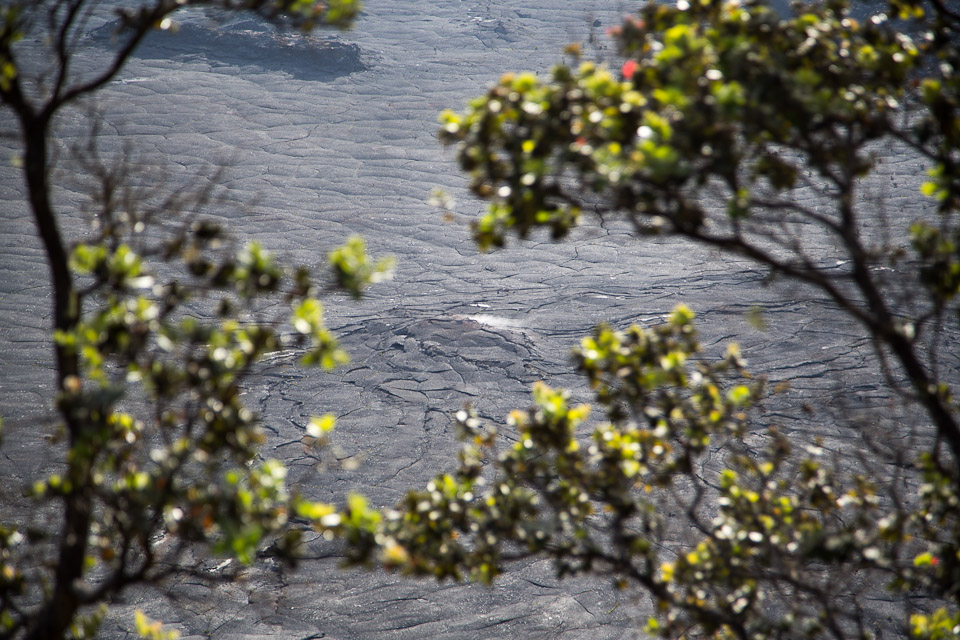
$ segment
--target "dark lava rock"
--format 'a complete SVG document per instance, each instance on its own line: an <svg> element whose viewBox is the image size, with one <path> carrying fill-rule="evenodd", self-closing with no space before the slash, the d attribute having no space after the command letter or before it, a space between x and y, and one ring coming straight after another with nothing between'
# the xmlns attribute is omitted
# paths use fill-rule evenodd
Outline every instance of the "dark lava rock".
<svg viewBox="0 0 960 640"><path fill-rule="evenodd" d="M178 19L168 30L158 30L148 35L135 52L135 56L144 59L200 59L225 66L254 66L264 71L284 71L300 80L328 80L368 69L360 47L356 44L344 42L335 36L306 34L289 30L282 30L255 16L247 15L232 15L212 10L200 11L195 10L178 12ZM91 31L89 38L97 45L110 48L120 48L129 36L123 32L120 20L115 20Z"/></svg>

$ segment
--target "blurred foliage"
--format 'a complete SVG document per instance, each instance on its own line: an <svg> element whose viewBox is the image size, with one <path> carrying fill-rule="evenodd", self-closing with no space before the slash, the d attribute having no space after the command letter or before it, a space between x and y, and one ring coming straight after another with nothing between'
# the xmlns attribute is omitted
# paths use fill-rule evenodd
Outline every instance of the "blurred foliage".
<svg viewBox="0 0 960 640"><path fill-rule="evenodd" d="M869 445L878 434L862 431L863 448L831 456L818 440L800 441L758 418L765 383L749 374L735 344L713 358L702 354L689 308L679 306L659 327L599 328L575 350L576 365L593 390L596 408L571 404L569 392L538 383L530 407L507 416L508 437L467 409L456 415L464 440L457 466L385 511L352 493L344 506L306 501L286 487L284 466L258 457L259 419L241 403L242 384L263 358L282 351L299 353L305 363L332 367L346 358L324 323L318 288L306 268L287 269L257 243L238 248L214 224L169 215L161 225L132 211L103 207L99 236L65 251L49 196L47 148L52 114L108 83L144 34L183 5L247 9L294 27L350 21L354 3L155 1L120 14L130 37L102 75L69 83L69 44L86 2L6 3L0 12L0 98L20 124L24 140L23 169L34 215L51 264L64 471L35 484L33 496L62 508L63 531L46 534L0 525L0 637L90 637L105 613L94 607L129 584L161 580L196 543L248 563L271 538L274 552L293 561L301 530L294 517L347 542L347 561L420 575L491 582L515 559L545 555L562 575L593 573L648 592L657 607L645 631L667 638L873 638L886 628L906 638L960 637L960 437L949 348L959 322L960 93L957 13L940 0L899 0L861 21L844 0L797 4L790 16L777 15L763 0L678 0L674 5L647 3L612 32L625 62L616 70L591 62L556 66L547 77L509 73L463 111L442 114L441 140L454 145L473 192L491 204L472 229L479 247L490 249L543 228L558 240L588 217L628 219L639 235L670 234L745 257L781 276L806 283L859 324L875 346L889 386L920 408L919 451L891 453ZM925 206L909 221L889 214L863 191L888 145L923 161L928 179L918 187ZM361 240L354 238L328 256L334 284L355 296L390 273L393 264L368 258ZM19 37L47 28L55 72L36 97L26 91L16 53ZM303 436L306 446L322 446L335 423L330 415L312 419ZM872 606L882 596L901 618L878 628ZM40 572L23 560L37 544L47 544L51 560ZM829 239L837 255L816 257L808 229ZM147 637L169 633L142 615L136 630ZM817 206L798 196L800 189L817 194Z"/></svg>
<svg viewBox="0 0 960 640"><path fill-rule="evenodd" d="M306 267L287 267L255 241L242 246L201 213L214 204L215 180L201 175L192 189L151 181L151 189L138 188L129 161L105 160L93 144L77 150L79 171L87 173L93 233L72 229L62 236L59 226L67 222L53 204L54 175L49 157L53 117L105 85L117 74L142 38L154 28L166 28L184 6L252 11L277 23L307 29L321 25L347 27L360 8L356 1L256 0L250 2L161 0L118 7L120 48L103 62L99 74L73 76L73 62L97 1L6 2L0 10L0 99L5 119L18 126L28 202L50 265L57 381L56 409L62 422L49 442L62 457L62 470L36 482L28 491L38 510L59 514L50 530L0 523L0 638L94 638L107 610L103 603L132 584L152 583L199 562L206 550L249 565L269 543L272 555L294 563L304 522L323 523L334 507L311 502L288 489L284 464L262 456L260 418L243 400L245 384L265 359L288 353L306 364L332 368L348 358L324 323L320 294L341 289L358 298L366 286L391 276L392 260L371 261L362 240L353 237L329 255L330 276L319 282ZM336 420L328 414L307 424L302 441L308 449L323 448ZM134 625L141 638L179 637L138 612ZM223 563L207 579L230 579L230 563ZM83 239L68 245L66 237Z"/></svg>
<svg viewBox="0 0 960 640"><path fill-rule="evenodd" d="M870 465L853 472L815 442L796 442L772 426L759 426L748 417L764 394L764 383L749 376L735 344L716 361L702 357L689 309L677 307L666 324L647 329L634 326L623 332L601 326L574 351L578 369L588 380L606 420L584 434L589 405L570 406L568 392L537 383L531 408L509 414L506 442L494 425L485 424L470 410L457 414L464 442L456 471L440 475L381 516L360 502L320 526L349 540L349 563L381 566L412 575L491 582L512 559L537 554L554 559L558 576L586 573L612 577L619 586L640 586L653 596L659 614L648 623L646 632L667 638L707 636L721 638L874 637L860 600L889 590L885 597L944 603L930 614L908 607L901 631L917 638L956 638L960 524L956 479L927 456L921 459L923 482L916 497L888 493L898 480L872 474ZM706 470L719 452L723 466L715 474Z"/></svg>
<svg viewBox="0 0 960 640"><path fill-rule="evenodd" d="M175 630L165 630L162 623L149 618L138 609L135 613L135 628L138 635L145 640L178 640L181 634Z"/></svg>

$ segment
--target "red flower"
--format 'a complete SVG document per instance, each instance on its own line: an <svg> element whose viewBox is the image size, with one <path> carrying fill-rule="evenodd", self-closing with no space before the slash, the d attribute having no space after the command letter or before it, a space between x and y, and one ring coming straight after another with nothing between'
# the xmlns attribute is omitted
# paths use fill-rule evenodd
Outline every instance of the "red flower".
<svg viewBox="0 0 960 640"><path fill-rule="evenodd" d="M627 79L631 79L637 68L637 62L631 59L624 62L622 68L622 72L623 76Z"/></svg>

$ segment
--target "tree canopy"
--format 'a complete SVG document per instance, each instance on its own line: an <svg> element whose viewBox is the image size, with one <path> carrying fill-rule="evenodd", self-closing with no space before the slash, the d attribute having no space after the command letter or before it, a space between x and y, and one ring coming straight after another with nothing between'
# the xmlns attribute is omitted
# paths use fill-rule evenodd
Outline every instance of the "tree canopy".
<svg viewBox="0 0 960 640"><path fill-rule="evenodd" d="M479 247L490 249L543 228L560 240L581 220L622 218L632 223L636 236L669 235L746 257L778 277L803 283L857 323L875 347L877 372L895 396L921 409L909 452L875 444L884 434L852 419L845 427L858 435L860 449L827 454L817 442L796 442L757 409L764 387L747 375L734 344L719 360L700 353L690 310L679 306L663 327L600 328L575 349L576 364L595 394L602 417L589 424L587 406L570 406L566 392L540 384L534 388L532 407L506 416L512 444L467 410L457 416L466 441L457 469L409 495L372 527L339 529L355 542L354 562L373 562L416 575L491 580L515 558L541 554L555 560L559 574L591 572L646 590L658 606L646 630L664 637L876 637L885 631L925 639L960 635L960 430L953 363L958 334L960 166L960 16L947 3L894 0L859 20L846 0L794 4L790 15L779 15L766 1L680 0L674 4L648 2L612 32L624 62L618 70L591 62L556 65L547 77L510 72L463 111L442 114L441 140L454 146L473 193L490 204L472 228ZM919 213L906 218L866 191L881 146L920 158L927 168ZM880 597L895 602L898 619L889 625L872 608ZM724 452L718 469L705 466L711 451ZM798 198L802 188L817 198Z"/></svg>
<svg viewBox="0 0 960 640"><path fill-rule="evenodd" d="M160 0L117 7L119 47L92 73L75 72L76 53L99 3L93 0L6 2L0 8L0 99L5 117L15 120L21 152L20 165L33 218L46 255L53 303L52 345L55 355L56 409L62 422L53 444L62 450L63 471L36 483L30 491L41 507L59 509L58 530L38 530L13 522L0 522L0 637L45 639L93 637L105 611L102 603L131 585L156 582L182 568L181 561L198 543L248 564L264 540L277 539L273 550L292 561L300 529L289 526L293 518L330 524L334 508L303 499L285 485L286 469L278 460L259 458L260 418L242 402L243 385L266 355L288 350L309 364L332 368L347 357L325 325L320 296L338 288L358 297L368 284L390 276L391 260L371 261L360 238L353 238L329 255L330 275L319 279L303 267L286 267L255 241L242 246L202 213L218 201L216 176L199 176L191 186L155 184L147 191L138 187L129 160L100 155L93 136L101 123L91 118L91 144L78 150L78 159L89 176L92 232L61 227L69 220L53 201L52 126L58 116L113 81L150 30L170 28L178 11L192 7L250 11L287 28L348 27L359 7L351 0L318 3L310 0ZM329 415L315 417L307 427L306 444L321 447L335 420ZM141 616L136 627L148 637L163 637L163 631Z"/></svg>
<svg viewBox="0 0 960 640"><path fill-rule="evenodd" d="M358 238L329 255L332 273L320 282L304 268L284 266L256 242L242 246L198 213L212 203L216 181L142 198L127 188L127 166L106 163L92 146L83 158L94 181L97 225L92 236L69 242L51 194L51 124L58 114L110 83L151 29L164 28L183 6L247 10L289 27L348 25L358 9L354 2L157 0L120 10L120 47L94 75L74 75L74 53L94 0L7 2L0 10L0 102L17 123L30 208L51 269L58 414L64 470L31 488L38 502L60 511L59 530L36 531L0 522L0 638L91 637L104 613L95 606L133 584L156 581L183 568L178 561L199 543L249 563L265 539L292 562L303 524L346 540L348 561L420 575L490 582L520 557L549 556L560 574L593 573L649 593L657 607L645 631L665 637L868 638L887 633L930 639L960 636L960 433L953 362L960 318L960 132L959 15L942 0L894 0L859 20L846 0L799 4L782 16L762 0L681 0L671 5L648 2L612 31L624 63L613 70L595 62L557 65L548 76L509 73L461 112L442 114L440 139L453 146L474 193L490 205L472 229L479 247L492 249L543 229L559 240L582 221L624 218L638 236L668 235L736 254L808 287L859 325L875 347L877 376L920 417L905 451L881 443L885 433L852 418L844 427L859 436L860 448L830 453L819 442L794 439L763 411L768 385L750 373L735 343L718 354L701 349L691 309L679 305L662 326L595 329L574 351L575 365L595 395L595 407L573 404L566 390L535 384L530 407L512 412L497 427L466 408L455 416L465 441L456 465L390 509L377 510L356 494L341 506L304 500L286 485L283 464L257 458L260 419L242 403L241 388L265 355L286 349L310 364L333 366L347 357L323 322L322 294L338 287L358 296L366 285L389 275L390 262L370 260ZM917 156L929 169L919 212L905 219L866 192L882 144ZM307 444L323 446L335 419L316 416L307 428ZM44 49L43 65L24 60L21 39L28 37ZM162 637L162 629L141 616L136 627L147 637Z"/></svg>

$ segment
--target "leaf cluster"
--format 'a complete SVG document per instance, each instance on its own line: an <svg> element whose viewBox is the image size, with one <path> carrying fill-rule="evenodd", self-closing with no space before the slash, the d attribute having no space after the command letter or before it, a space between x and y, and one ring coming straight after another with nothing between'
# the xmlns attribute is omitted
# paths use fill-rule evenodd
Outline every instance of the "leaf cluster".
<svg viewBox="0 0 960 640"><path fill-rule="evenodd" d="M523 238L541 227L559 240L590 211L602 218L624 216L640 235L668 234L741 255L771 271L811 286L862 326L876 347L880 368L893 391L920 405L933 433L914 460L882 454L863 429L864 449L831 459L819 442L804 442L750 418L763 387L747 375L735 348L711 364L698 352L689 311L679 307L665 326L614 331L602 326L574 352L606 418L588 437L581 432L589 407L570 407L567 393L538 384L531 409L511 413L512 446L466 411L457 416L467 440L456 473L439 476L365 531L349 530L361 542L356 562L376 562L410 573L490 581L514 557L552 556L559 574L592 572L647 591L659 607L647 631L665 637L711 636L720 638L871 637L880 632L866 606L884 588L905 611L895 632L916 637L956 637L960 549L957 510L960 434L949 366L939 347L957 326L957 194L960 111L956 38L960 17L942 2L900 1L860 21L845 0L795 4L791 15L779 15L764 1L682 0L672 4L649 2L612 32L625 61L618 71L590 62L555 66L547 77L509 73L462 111L441 114L441 141L457 146L457 160L488 209L472 226L481 249L501 247L511 233ZM881 144L921 158L928 170L919 219L893 219L862 191L878 167ZM821 256L823 245L837 248L836 263Z"/></svg>
<svg viewBox="0 0 960 640"><path fill-rule="evenodd" d="M93 144L76 149L76 166L86 178L94 232L71 246L59 227L64 221L51 196L57 179L51 158L52 124L57 115L112 81L151 30L174 28L176 12L188 7L204 7L253 12L277 24L307 29L317 26L347 27L360 8L354 0L317 3L311 0L162 0L119 7L119 48L92 74L77 73L74 62L99 3L86 0L9 2L0 7L0 107L18 128L27 198L50 266L56 363L56 409L62 422L51 440L63 450L63 470L36 482L29 492L40 510L59 511L59 531L40 531L5 522L0 528L0 638L93 637L106 612L99 605L132 584L159 582L208 549L249 565L270 539L276 555L294 562L302 527L291 527L292 518L319 520L334 509L305 500L286 487L286 469L279 461L262 458L258 449L264 438L259 417L244 401L245 384L265 359L298 356L304 364L332 367L348 359L323 320L322 294L343 288L356 298L368 284L390 277L391 260L372 261L358 237L330 254L331 277L317 281L306 267L288 267L254 241L241 246L216 223L199 215L212 205L217 176L188 187L168 185L154 175L145 181L131 174L127 149L107 163ZM312 421L303 434L305 447L322 448L335 421L328 416ZM136 621L141 635L167 637L162 628L145 619ZM101 122L95 114L89 139L95 140ZM198 570L198 574L214 580L219 574Z"/></svg>

